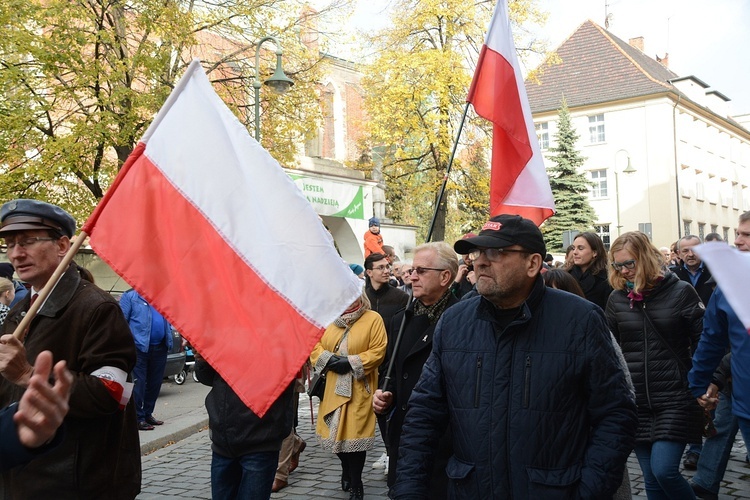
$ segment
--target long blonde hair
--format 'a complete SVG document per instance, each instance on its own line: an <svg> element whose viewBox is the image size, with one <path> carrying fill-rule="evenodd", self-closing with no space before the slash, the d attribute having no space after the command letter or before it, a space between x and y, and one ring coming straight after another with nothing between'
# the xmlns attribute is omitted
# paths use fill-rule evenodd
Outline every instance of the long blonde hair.
<svg viewBox="0 0 750 500"><path fill-rule="evenodd" d="M617 251L628 250L636 261L634 286L633 291L639 293L652 288L664 274L663 256L655 246L650 241L647 235L638 231L631 231L621 235L611 245L609 254L610 262L615 262L614 255ZM610 266L609 273L609 281L614 290L628 290L625 279L620 272Z"/></svg>

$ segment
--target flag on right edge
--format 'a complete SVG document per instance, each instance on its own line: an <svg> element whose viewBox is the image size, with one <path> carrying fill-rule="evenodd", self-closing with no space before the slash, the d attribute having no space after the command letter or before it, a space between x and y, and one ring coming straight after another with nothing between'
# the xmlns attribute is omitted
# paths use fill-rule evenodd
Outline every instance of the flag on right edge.
<svg viewBox="0 0 750 500"><path fill-rule="evenodd" d="M490 190L490 217L504 213L521 215L532 220L538 225L554 214L554 200L536 135L520 67L518 63L507 11L507 0L500 0L494 13L485 42L482 48L467 99L473 106L478 115L493 122L493 137Z"/></svg>

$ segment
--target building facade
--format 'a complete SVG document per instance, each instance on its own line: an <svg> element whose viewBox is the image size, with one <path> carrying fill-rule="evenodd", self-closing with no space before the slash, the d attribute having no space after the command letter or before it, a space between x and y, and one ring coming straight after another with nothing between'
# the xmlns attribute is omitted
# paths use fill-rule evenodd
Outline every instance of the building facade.
<svg viewBox="0 0 750 500"><path fill-rule="evenodd" d="M643 38L638 38L625 42L591 21L586 21L556 50L561 62L545 66L537 82L526 81L526 87L542 152L554 146L559 109L564 98L571 114L572 122L580 136L577 148L586 159L583 167L591 183L590 201L597 215L595 229L607 244L623 232L634 230L646 232L657 246L667 246L685 234L704 235L714 231L732 242L739 214L750 209L750 134L745 117L732 118L729 113L729 99L695 76L679 76L668 68L668 57L653 59L643 53Z"/></svg>

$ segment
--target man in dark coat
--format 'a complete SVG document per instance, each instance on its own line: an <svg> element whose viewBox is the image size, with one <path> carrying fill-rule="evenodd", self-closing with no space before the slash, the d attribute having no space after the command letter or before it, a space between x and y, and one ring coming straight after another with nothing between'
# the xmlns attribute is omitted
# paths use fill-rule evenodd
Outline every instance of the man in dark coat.
<svg viewBox="0 0 750 500"><path fill-rule="evenodd" d="M389 452L388 485L392 486L395 482L395 475L403 420L408 407L407 403L431 350L433 333L438 320L445 310L458 301L449 290L459 268L455 254L449 245L443 242L434 242L420 245L415 250L411 273L414 301L410 307L397 313L391 321L391 341L388 345L387 356L383 366L388 367L390 360L395 359L389 385L383 390L376 390L373 397L373 409L379 415L387 415L388 421L385 439ZM430 480L430 499L446 498L447 488L447 478L445 468L450 452L450 436L442 436L441 449ZM395 341L405 315L406 321L398 347Z"/></svg>
<svg viewBox="0 0 750 500"><path fill-rule="evenodd" d="M438 440L445 427L450 424L453 450L446 469L449 480L449 498L610 498L621 483L627 459L633 448L637 419L633 394L600 308L573 294L545 287L540 271L546 248L540 229L531 221L515 215L499 215L487 222L477 237L459 241L453 246L457 253L472 255L480 296L456 304L443 314L434 333L432 350L411 397L402 432L396 482L392 490L392 498L428 498L428 480Z"/></svg>
<svg viewBox="0 0 750 500"><path fill-rule="evenodd" d="M715 287L715 283L712 279L711 273L701 260L691 249L701 243L700 237L693 235L689 235L682 238L678 241L678 250L682 263L670 268L681 280L690 283L695 289L704 305L707 305Z"/></svg>
<svg viewBox="0 0 750 500"><path fill-rule="evenodd" d="M5 239L9 258L20 278L31 285L30 295L12 308L3 326L3 335L0 339L0 405L6 405L19 400L28 386L33 371L31 363L44 350L51 351L55 360L65 360L75 379L69 405L71 410L65 419L65 437L56 449L24 466L12 469L3 475L3 487L6 498L47 498L66 499L95 498L132 499L139 493L141 478L140 448L134 404L128 401L128 379L136 360L135 346L127 323L117 303L110 295L83 278L75 263L69 266L42 305L21 340L11 335L26 314L35 295L44 287L69 250L76 225L73 217L57 206L35 200L19 199L4 204L0 209L0 236Z"/></svg>

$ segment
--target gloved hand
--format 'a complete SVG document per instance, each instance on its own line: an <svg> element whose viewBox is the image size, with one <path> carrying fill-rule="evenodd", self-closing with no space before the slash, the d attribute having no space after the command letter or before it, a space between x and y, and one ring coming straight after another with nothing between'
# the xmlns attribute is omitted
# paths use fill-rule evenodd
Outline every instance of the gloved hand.
<svg viewBox="0 0 750 500"><path fill-rule="evenodd" d="M350 365L347 357L343 356L333 355L329 360L326 366L327 369L335 373L340 374L345 374L352 371L351 363Z"/></svg>

